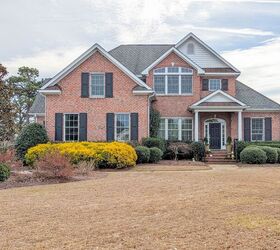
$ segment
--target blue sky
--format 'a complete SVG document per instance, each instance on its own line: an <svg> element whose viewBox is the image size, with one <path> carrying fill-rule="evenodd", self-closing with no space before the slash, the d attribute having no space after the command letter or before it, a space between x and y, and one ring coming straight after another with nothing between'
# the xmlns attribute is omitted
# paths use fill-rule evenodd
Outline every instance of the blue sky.
<svg viewBox="0 0 280 250"><path fill-rule="evenodd" d="M63 68L85 50L96 42L108 50L120 44L137 43L175 43L188 33L193 32L238 68L242 72L240 80L275 100L280 101L280 1L223 1L149 0L43 0L1 0L1 10L0 22L2 34L0 41L0 60L12 74L22 65L37 67L40 71L41 77L50 77Z"/></svg>

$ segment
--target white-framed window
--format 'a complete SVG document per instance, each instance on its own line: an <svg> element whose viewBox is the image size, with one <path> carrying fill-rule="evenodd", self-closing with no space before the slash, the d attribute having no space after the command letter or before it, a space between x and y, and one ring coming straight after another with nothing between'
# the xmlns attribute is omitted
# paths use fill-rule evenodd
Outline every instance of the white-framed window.
<svg viewBox="0 0 280 250"><path fill-rule="evenodd" d="M167 67L163 68L159 68L154 70L154 89L157 95L192 95L193 89L193 70L189 68L181 67Z"/></svg>
<svg viewBox="0 0 280 250"><path fill-rule="evenodd" d="M79 114L64 114L64 141L78 141L79 139Z"/></svg>
<svg viewBox="0 0 280 250"><path fill-rule="evenodd" d="M130 114L128 113L119 113L115 114L115 140L118 141L129 141L130 139Z"/></svg>
<svg viewBox="0 0 280 250"><path fill-rule="evenodd" d="M179 118L176 117L172 118L160 118L159 137L160 137L166 140L177 141L192 141L193 137L193 123L192 118Z"/></svg>
<svg viewBox="0 0 280 250"><path fill-rule="evenodd" d="M264 129L265 125L264 122L265 122L264 118L251 118L251 140L254 141L264 141Z"/></svg>
<svg viewBox="0 0 280 250"><path fill-rule="evenodd" d="M194 54L194 44L192 43L188 43L187 48L187 54Z"/></svg>
<svg viewBox="0 0 280 250"><path fill-rule="evenodd" d="M91 73L90 82L90 96L93 97L101 98L105 97L105 74L103 73Z"/></svg>
<svg viewBox="0 0 280 250"><path fill-rule="evenodd" d="M221 79L209 79L209 91L215 91L221 89Z"/></svg>

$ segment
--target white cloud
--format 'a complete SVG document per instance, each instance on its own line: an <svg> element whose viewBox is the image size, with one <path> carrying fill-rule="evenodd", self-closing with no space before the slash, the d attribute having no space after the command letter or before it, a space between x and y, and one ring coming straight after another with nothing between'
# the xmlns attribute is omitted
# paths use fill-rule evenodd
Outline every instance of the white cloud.
<svg viewBox="0 0 280 250"><path fill-rule="evenodd" d="M280 76L279 72L280 60L280 36L279 38L271 39L263 43L259 46L252 47L248 49L238 50L229 51L222 54L226 59L238 68L241 72L239 79L250 86L277 101L280 102Z"/></svg>
<svg viewBox="0 0 280 250"><path fill-rule="evenodd" d="M38 69L40 73L40 77L44 78L53 76L65 67L80 55L88 48L82 47L75 47L73 48L63 48L51 50L41 51L33 55L28 56L24 57L19 56L11 59L2 63L7 67L9 74L16 74L19 67L23 66L34 67Z"/></svg>

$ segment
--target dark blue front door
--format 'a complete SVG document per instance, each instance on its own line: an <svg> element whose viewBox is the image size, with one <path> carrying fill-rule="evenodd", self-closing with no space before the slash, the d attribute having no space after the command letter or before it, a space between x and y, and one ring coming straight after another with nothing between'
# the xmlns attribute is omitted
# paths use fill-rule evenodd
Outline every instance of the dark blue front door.
<svg viewBox="0 0 280 250"><path fill-rule="evenodd" d="M221 149L221 123L210 123L209 126L210 145L210 149Z"/></svg>

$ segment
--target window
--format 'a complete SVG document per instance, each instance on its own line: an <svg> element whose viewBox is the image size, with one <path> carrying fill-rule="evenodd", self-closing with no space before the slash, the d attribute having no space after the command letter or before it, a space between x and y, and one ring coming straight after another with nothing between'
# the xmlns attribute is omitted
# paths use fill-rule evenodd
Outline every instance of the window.
<svg viewBox="0 0 280 250"><path fill-rule="evenodd" d="M168 85L167 83L168 90L168 94L179 94L179 76L174 76L170 75L169 77L168 75Z"/></svg>
<svg viewBox="0 0 280 250"><path fill-rule="evenodd" d="M187 54L194 54L194 44L193 43L189 43L187 46Z"/></svg>
<svg viewBox="0 0 280 250"><path fill-rule="evenodd" d="M219 79L209 79L209 91L215 91L221 89L221 80Z"/></svg>
<svg viewBox="0 0 280 250"><path fill-rule="evenodd" d="M105 97L105 75L102 73L94 73L92 74L91 75L91 96L94 97Z"/></svg>
<svg viewBox="0 0 280 250"><path fill-rule="evenodd" d="M116 114L115 117L115 140L120 141L129 141L130 139L130 115L128 114Z"/></svg>
<svg viewBox="0 0 280 250"><path fill-rule="evenodd" d="M193 73L193 70L189 68L179 67L168 67L164 68L159 68L154 70L154 89L157 94L164 95L188 95L192 94L193 86L192 87L193 81L192 77Z"/></svg>
<svg viewBox="0 0 280 250"><path fill-rule="evenodd" d="M79 115L77 114L65 114L64 117L64 140L67 141L78 141L79 139Z"/></svg>
<svg viewBox="0 0 280 250"><path fill-rule="evenodd" d="M192 131L193 125L192 118L161 118L160 122L159 133L159 137L160 137L166 140L177 141L177 140L188 141L192 141L192 136L193 132Z"/></svg>
<svg viewBox="0 0 280 250"><path fill-rule="evenodd" d="M251 140L254 141L263 141L264 139L264 119L262 118L252 118L251 121Z"/></svg>
<svg viewBox="0 0 280 250"><path fill-rule="evenodd" d="M156 75L155 77L154 75L154 84L155 92L160 94L164 94L165 92L165 77L160 75Z"/></svg>
<svg viewBox="0 0 280 250"><path fill-rule="evenodd" d="M192 141L192 120L190 119L182 119L182 140L185 141Z"/></svg>

